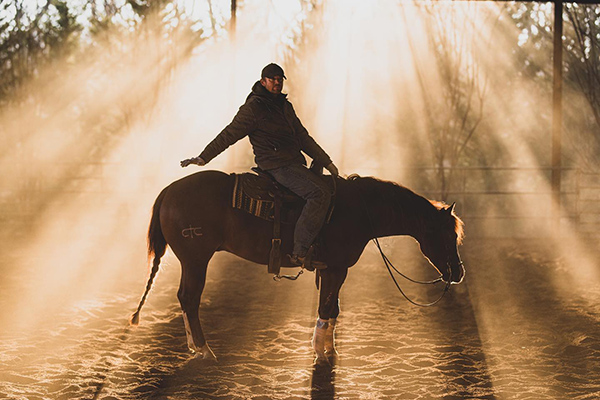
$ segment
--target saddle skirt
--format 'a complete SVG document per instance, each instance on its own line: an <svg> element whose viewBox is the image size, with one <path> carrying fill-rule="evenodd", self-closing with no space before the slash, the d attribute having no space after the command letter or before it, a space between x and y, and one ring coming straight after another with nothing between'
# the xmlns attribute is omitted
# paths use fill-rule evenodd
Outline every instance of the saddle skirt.
<svg viewBox="0 0 600 400"><path fill-rule="evenodd" d="M279 185L274 181L268 177L251 173L244 173L240 174L231 174L235 176L235 182L232 195L232 206L262 219L270 221L274 221L275 211L275 198L279 197L283 205L282 220L283 223L294 223L300 213L305 201L301 198L289 190Z"/></svg>

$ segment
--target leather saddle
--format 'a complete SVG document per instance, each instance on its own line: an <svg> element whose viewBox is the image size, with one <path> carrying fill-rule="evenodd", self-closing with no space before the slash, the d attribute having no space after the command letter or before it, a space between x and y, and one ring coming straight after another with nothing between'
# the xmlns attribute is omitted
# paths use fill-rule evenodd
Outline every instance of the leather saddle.
<svg viewBox="0 0 600 400"><path fill-rule="evenodd" d="M232 206L260 218L273 222L273 235L268 267L268 272L278 276L282 265L281 244L281 224L295 224L305 203L303 199L281 185L267 172L257 167L252 167L252 173L235 174L235 183L232 198ZM326 224L332 214L334 201L332 201L327 215ZM328 180L335 194L335 185L332 180ZM322 170L316 170L311 166L312 171L322 174ZM314 245L309 252L314 252ZM311 266L305 266L308 270Z"/></svg>
<svg viewBox="0 0 600 400"><path fill-rule="evenodd" d="M269 173L256 167L251 168L256 173L249 173L235 174L235 182L232 197L232 206L262 219L270 221L275 221L276 217L275 212L276 204L278 201L283 208L280 215L281 223L295 223L305 203L303 199L278 183L274 179Z"/></svg>
<svg viewBox="0 0 600 400"><path fill-rule="evenodd" d="M251 197L263 200L271 200L277 196L281 198L284 203L304 202L304 200L288 189L278 183L269 172L263 170L257 167L252 167L251 170L257 174L246 174L246 178L244 181L244 189Z"/></svg>

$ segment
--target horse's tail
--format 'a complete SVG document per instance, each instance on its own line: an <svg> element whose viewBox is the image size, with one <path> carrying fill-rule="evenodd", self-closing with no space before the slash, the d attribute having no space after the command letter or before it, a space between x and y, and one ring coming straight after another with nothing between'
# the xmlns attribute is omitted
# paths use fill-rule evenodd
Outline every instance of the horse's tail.
<svg viewBox="0 0 600 400"><path fill-rule="evenodd" d="M159 269L160 261L161 257L165 254L167 243L162 231L160 224L160 208L167 190L165 188L159 195L154 203L153 210L148 232L148 258L153 257L151 272L147 282L146 288L135 313L130 317L130 325L139 325L139 315L148 295L153 283L153 281Z"/></svg>

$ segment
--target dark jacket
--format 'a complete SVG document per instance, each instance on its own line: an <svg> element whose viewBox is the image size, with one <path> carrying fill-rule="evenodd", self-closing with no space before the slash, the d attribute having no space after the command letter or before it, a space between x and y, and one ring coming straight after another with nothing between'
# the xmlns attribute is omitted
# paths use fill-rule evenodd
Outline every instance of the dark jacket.
<svg viewBox="0 0 600 400"><path fill-rule="evenodd" d="M297 116L292 105L287 99L285 94L276 95L268 92L259 81L254 84L251 92L232 121L204 150L199 156L207 163L237 141L248 135L253 148L256 164L262 169L267 170L294 164L301 164L306 165L306 160L300 151L305 151L318 165L325 166L331 163L331 159L309 134Z"/></svg>

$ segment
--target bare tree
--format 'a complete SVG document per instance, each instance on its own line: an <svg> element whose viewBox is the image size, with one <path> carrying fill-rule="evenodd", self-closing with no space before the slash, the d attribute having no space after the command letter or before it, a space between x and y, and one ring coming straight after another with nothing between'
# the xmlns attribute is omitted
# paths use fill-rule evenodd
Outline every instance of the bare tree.
<svg viewBox="0 0 600 400"><path fill-rule="evenodd" d="M585 166L589 169L598 170L600 147L600 7L596 5L585 5L571 4L565 8L565 13L570 24L566 24L564 45L566 72L565 77L569 85L573 87L583 95L589 107L589 113L578 112L577 118L582 126L578 126L579 129L569 130L572 140L571 145Z"/></svg>
<svg viewBox="0 0 600 400"><path fill-rule="evenodd" d="M439 78L437 82L440 86L433 90L434 84L420 72L419 81L425 98L425 109L428 125L428 135L439 183L442 201L447 199L455 173L455 167L461 165L467 148L482 121L486 88L486 81L482 76L474 48L475 35L473 30L459 24L459 16L464 10L453 7L438 8L432 5L423 7L428 30L430 47L435 59ZM417 65L417 70L422 71L421 67Z"/></svg>
<svg viewBox="0 0 600 400"><path fill-rule="evenodd" d="M566 19L563 29L563 41L564 95L567 100L564 104L564 126L566 145L563 149L565 159L588 170L598 170L600 155L600 6L570 3L565 5L564 15ZM552 21L552 7L536 3L526 4L507 5L507 13L513 20L515 25L521 32L515 54L521 72L533 82L537 82L541 91L551 97L552 79L552 64L548 61L552 51L553 36Z"/></svg>
<svg viewBox="0 0 600 400"><path fill-rule="evenodd" d="M150 120L162 89L174 70L202 40L202 32L183 11L168 1L133 0L126 2L111 0L81 2L77 4L63 0L54 0L36 4L26 0L0 1L0 122L0 135L5 142L0 154L9 179L4 179L3 200L16 207L24 204L36 213L48 202L50 195L61 196L68 184L76 184L78 174L87 174L96 169L118 142L128 134L133 123ZM57 153L51 171L45 167L44 148L40 143L56 143ZM76 149L70 149L67 143L77 143ZM89 20L79 24L85 17Z"/></svg>

